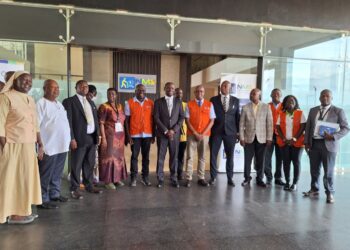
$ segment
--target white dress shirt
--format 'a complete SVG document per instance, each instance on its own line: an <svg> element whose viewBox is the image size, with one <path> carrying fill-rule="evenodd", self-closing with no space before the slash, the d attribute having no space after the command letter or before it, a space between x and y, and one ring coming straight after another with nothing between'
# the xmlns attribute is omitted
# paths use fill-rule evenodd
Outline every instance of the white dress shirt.
<svg viewBox="0 0 350 250"><path fill-rule="evenodd" d="M216 117L215 111L212 103L210 103L210 119L215 119ZM188 105L186 105L185 114L185 118L190 118L190 115ZM203 99L200 101L196 99L195 100L198 105L199 101L201 105L203 105L204 99Z"/></svg>
<svg viewBox="0 0 350 250"><path fill-rule="evenodd" d="M224 104L224 100L226 96L226 106L224 108L225 112L227 112L229 108L230 96L231 95L225 95L221 94L221 101L223 106Z"/></svg>
<svg viewBox="0 0 350 250"><path fill-rule="evenodd" d="M84 110L85 111L90 113L90 117L92 117L92 119L91 123L88 123L87 126L87 134L93 134L95 131L95 121L94 123L92 108L90 104L86 99L86 97L84 97L78 94L75 95L77 95L82 106ZM84 105L84 101L87 105L85 108ZM85 98L85 102L84 100Z"/></svg>
<svg viewBox="0 0 350 250"><path fill-rule="evenodd" d="M46 155L50 156L66 152L68 152L71 139L70 134L70 129L66 111L63 106L59 101L52 101L42 98L36 103L38 118L38 122L40 129L41 138L44 146L44 151Z"/></svg>
<svg viewBox="0 0 350 250"><path fill-rule="evenodd" d="M168 97L170 96L165 96L165 98L167 105L169 113L169 116L171 116L171 113L173 108L174 96Z"/></svg>
<svg viewBox="0 0 350 250"><path fill-rule="evenodd" d="M287 140L291 140L293 137L293 124L294 112L293 115L289 115L287 112L286 117L286 133L285 137ZM300 122L301 124L306 123L306 116L305 118L304 113L302 113L301 121ZM276 125L280 125L280 115L277 120Z"/></svg>

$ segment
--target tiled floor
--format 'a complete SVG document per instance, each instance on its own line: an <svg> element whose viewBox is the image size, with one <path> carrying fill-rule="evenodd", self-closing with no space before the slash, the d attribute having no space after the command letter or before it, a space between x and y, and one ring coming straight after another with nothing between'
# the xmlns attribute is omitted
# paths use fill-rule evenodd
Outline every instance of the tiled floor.
<svg viewBox="0 0 350 250"><path fill-rule="evenodd" d="M33 224L21 226L9 225L0 225L0 249L113 249L271 249L350 249L350 174L338 175L336 179L337 192L335 196L336 202L332 205L326 204L323 191L318 199L303 198L301 192L308 190L310 179L307 172L303 172L298 191L293 193L287 192L277 185L264 189L251 184L251 187L241 188L242 174L235 175L236 187L226 186L226 175L220 174L217 186L206 188L200 187L195 184L190 188L181 187L177 189L167 185L160 190L154 186L146 188L140 183L134 188L126 186L114 191L105 191L102 195L84 194L84 199L80 201L69 201L56 210L38 210L39 217ZM64 190L67 195L67 182L64 181ZM155 175L150 179L155 183Z"/></svg>

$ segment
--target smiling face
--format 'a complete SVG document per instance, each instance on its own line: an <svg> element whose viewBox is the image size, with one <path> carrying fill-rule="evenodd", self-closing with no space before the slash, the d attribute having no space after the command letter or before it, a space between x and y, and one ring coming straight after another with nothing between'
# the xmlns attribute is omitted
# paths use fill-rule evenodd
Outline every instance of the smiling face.
<svg viewBox="0 0 350 250"><path fill-rule="evenodd" d="M251 102L255 103L256 105L260 100L260 95L261 93L259 89L255 88L256 89L251 90L250 94L250 98Z"/></svg>
<svg viewBox="0 0 350 250"><path fill-rule="evenodd" d="M18 77L18 78L14 80L13 84L13 88L17 91L24 93L28 93L30 90L32 86L32 78L30 74L23 74Z"/></svg>
<svg viewBox="0 0 350 250"><path fill-rule="evenodd" d="M82 96L86 96L87 95L89 90L88 83L85 81L79 81L81 82L77 83L76 88L77 95L78 94Z"/></svg>
<svg viewBox="0 0 350 250"><path fill-rule="evenodd" d="M278 89L274 89L271 93L272 102L275 103L279 103L282 96L282 94L280 90Z"/></svg>
<svg viewBox="0 0 350 250"><path fill-rule="evenodd" d="M49 99L50 100L54 100L58 97L60 92L59 87L59 86L56 81L52 80L46 80L44 86L44 94L45 98Z"/></svg>
<svg viewBox="0 0 350 250"><path fill-rule="evenodd" d="M205 94L205 90L203 86L197 86L194 92L195 96L196 99L201 101L202 100L203 100Z"/></svg>
<svg viewBox="0 0 350 250"><path fill-rule="evenodd" d="M117 96L116 90L108 90L107 95L108 102L112 104L116 102Z"/></svg>
<svg viewBox="0 0 350 250"><path fill-rule="evenodd" d="M167 82L164 88L164 89L166 96L170 97L174 95L175 91L175 84L171 82Z"/></svg>
<svg viewBox="0 0 350 250"><path fill-rule="evenodd" d="M227 95L230 93L231 83L229 81L226 81L222 82L222 83L220 87L221 94L226 95Z"/></svg>
<svg viewBox="0 0 350 250"><path fill-rule="evenodd" d="M289 96L286 101L286 108L285 106L286 110L287 110L291 112L291 111L295 110L296 104L296 102L294 98L290 96Z"/></svg>
<svg viewBox="0 0 350 250"><path fill-rule="evenodd" d="M146 89L144 85L140 84L138 85L137 86L135 92L136 98L140 101L142 102L145 98Z"/></svg>

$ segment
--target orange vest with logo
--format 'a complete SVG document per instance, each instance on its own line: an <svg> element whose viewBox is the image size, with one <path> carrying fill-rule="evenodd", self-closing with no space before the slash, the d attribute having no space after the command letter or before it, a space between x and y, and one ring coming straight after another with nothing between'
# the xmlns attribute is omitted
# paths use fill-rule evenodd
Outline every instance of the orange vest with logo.
<svg viewBox="0 0 350 250"><path fill-rule="evenodd" d="M198 133L202 133L206 128L210 122L210 112L211 102L204 100L200 108L196 100L191 100L193 101L189 101L187 105L188 105L189 114L190 116L189 121L192 126ZM189 128L187 132L189 136L194 134L192 132ZM205 136L210 136L210 129L206 134L202 134Z"/></svg>
<svg viewBox="0 0 350 250"><path fill-rule="evenodd" d="M140 134L144 133L149 134L153 134L153 108L154 104L152 100L148 99L145 99L142 106L141 105L141 104L132 98L128 100L128 102L130 110L130 121L129 128L130 126L130 131L129 131L131 136Z"/></svg>
<svg viewBox="0 0 350 250"><path fill-rule="evenodd" d="M302 115L303 112L300 110L295 110L293 116L293 126L292 135L294 138L297 134L300 128L301 121ZM286 112L279 111L280 123L280 127L283 134L284 135L286 135ZM297 141L293 143L293 146L298 147L304 147L304 134L302 134L297 140ZM281 147L283 147L285 144L280 136L277 136L277 144Z"/></svg>
<svg viewBox="0 0 350 250"><path fill-rule="evenodd" d="M282 103L279 103L276 109L275 104L274 106L273 102L270 102L270 104L269 102L270 108L272 112L273 119L274 133L277 135L278 134L276 128L277 119L279 114L282 110Z"/></svg>

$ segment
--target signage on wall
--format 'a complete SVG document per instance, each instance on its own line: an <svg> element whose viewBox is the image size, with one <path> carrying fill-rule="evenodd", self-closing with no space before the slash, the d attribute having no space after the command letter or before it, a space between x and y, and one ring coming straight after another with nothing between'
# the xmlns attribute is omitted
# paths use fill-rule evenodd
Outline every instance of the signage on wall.
<svg viewBox="0 0 350 250"><path fill-rule="evenodd" d="M22 62L6 60L0 60L0 81L5 82L4 78L6 73L6 72L11 71L17 71L24 70L24 63Z"/></svg>
<svg viewBox="0 0 350 250"><path fill-rule="evenodd" d="M118 92L133 93L135 92L135 89L138 84L142 84L145 85L146 89L146 93L150 93L155 94L156 92L157 81L157 77L156 75L152 75L134 74L119 73L118 76Z"/></svg>

